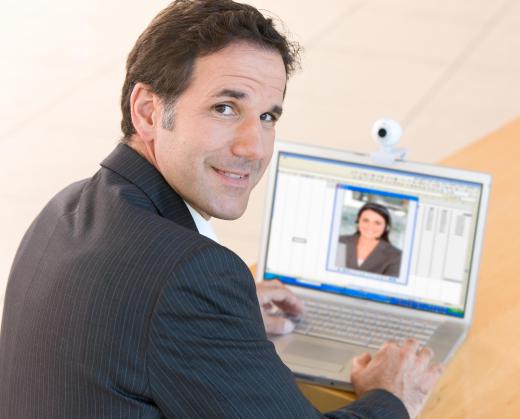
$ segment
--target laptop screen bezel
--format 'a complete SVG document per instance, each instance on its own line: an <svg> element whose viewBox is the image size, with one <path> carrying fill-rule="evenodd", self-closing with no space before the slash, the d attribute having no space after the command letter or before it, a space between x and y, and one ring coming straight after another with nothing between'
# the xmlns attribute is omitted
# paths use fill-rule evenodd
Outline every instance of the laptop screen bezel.
<svg viewBox="0 0 520 419"><path fill-rule="evenodd" d="M280 153L288 153L300 155L303 157L324 159L349 164L358 164L377 169L398 171L442 178L449 180L476 183L481 185L481 194L475 231L473 251L471 259L470 270L463 317L457 317L447 314L432 313L451 320L470 324L473 316L476 289L478 278L483 241L485 223L487 216L491 178L489 174L428 164L405 161L398 161L390 165L375 163L369 155L321 147L305 145L281 140L277 140L275 146L269 172L267 192L265 203L264 218L261 243L257 269L257 279L263 279L265 270L274 201L274 195L279 164ZM428 311L411 308L411 310L430 313ZM391 304L373 302L379 304L389 305ZM405 308L401 305L390 305ZM363 299L363 301L372 301Z"/></svg>

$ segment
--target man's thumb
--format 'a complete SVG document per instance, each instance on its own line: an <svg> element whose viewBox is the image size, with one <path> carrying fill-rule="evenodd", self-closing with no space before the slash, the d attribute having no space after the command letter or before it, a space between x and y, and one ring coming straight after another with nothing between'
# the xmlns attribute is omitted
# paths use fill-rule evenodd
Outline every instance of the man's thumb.
<svg viewBox="0 0 520 419"><path fill-rule="evenodd" d="M266 333L271 334L282 335L290 333L294 330L294 324L289 320L285 318L277 316L271 316L267 315L264 320L265 320Z"/></svg>
<svg viewBox="0 0 520 419"><path fill-rule="evenodd" d="M353 373L361 369L364 369L372 359L371 355L367 352L365 352L358 356L353 358L352 363L352 371Z"/></svg>

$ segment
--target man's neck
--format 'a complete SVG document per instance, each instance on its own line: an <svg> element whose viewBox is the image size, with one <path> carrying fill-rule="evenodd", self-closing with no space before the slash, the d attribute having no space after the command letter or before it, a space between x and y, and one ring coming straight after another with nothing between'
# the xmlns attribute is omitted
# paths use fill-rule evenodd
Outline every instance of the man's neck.
<svg viewBox="0 0 520 419"><path fill-rule="evenodd" d="M158 167L153 146L150 142L142 141L132 136L126 143L126 144L144 158L158 170Z"/></svg>

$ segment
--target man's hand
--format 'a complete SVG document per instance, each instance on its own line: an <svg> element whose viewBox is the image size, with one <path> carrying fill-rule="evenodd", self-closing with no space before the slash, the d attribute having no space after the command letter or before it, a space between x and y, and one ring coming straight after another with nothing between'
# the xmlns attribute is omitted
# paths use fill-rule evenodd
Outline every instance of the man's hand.
<svg viewBox="0 0 520 419"><path fill-rule="evenodd" d="M256 284L257 296L260 304L261 312L265 328L268 334L286 334L292 332L295 324L288 319L278 314L273 313L273 309L276 307L282 311L282 313L291 316L297 316L303 313L304 309L303 302L296 296L278 280L271 280L261 282Z"/></svg>
<svg viewBox="0 0 520 419"><path fill-rule="evenodd" d="M433 355L432 350L426 347L421 348L416 340L406 339L401 347L397 343L392 341L386 342L373 357L367 352L353 359L351 381L358 396L370 390L377 389L384 389L392 393L402 400L407 409L411 419L415 418L423 408L436 382L443 371L443 366L439 364L429 365Z"/></svg>

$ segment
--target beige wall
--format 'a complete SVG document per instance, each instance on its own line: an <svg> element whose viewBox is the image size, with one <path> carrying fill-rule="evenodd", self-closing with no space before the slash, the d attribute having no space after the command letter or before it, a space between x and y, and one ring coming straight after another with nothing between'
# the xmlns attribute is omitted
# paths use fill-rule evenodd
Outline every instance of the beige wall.
<svg viewBox="0 0 520 419"><path fill-rule="evenodd" d="M264 0L250 2L280 16L305 48L302 70L290 81L284 114L278 129L278 138L358 151L370 151L375 147L369 135L372 122L384 115L401 121L405 129L403 144L410 149L410 159L429 162L436 161L496 128L519 113L520 81L520 3L513 0L490 1L442 0L431 2L412 0L364 0L285 1ZM0 99L0 228L0 307L11 261L24 231L48 199L70 182L90 175L97 170L99 161L113 148L119 137L119 92L124 74L124 59L135 39L152 16L168 2L127 0L97 1L79 3L61 0L3 0L0 6L0 72L2 84ZM222 241L250 263L256 259L263 209L264 181L253 194L246 216L235 222L214 221L214 225Z"/></svg>

